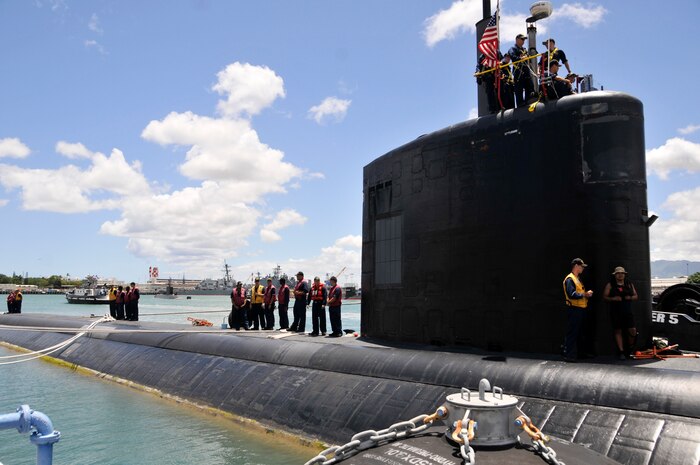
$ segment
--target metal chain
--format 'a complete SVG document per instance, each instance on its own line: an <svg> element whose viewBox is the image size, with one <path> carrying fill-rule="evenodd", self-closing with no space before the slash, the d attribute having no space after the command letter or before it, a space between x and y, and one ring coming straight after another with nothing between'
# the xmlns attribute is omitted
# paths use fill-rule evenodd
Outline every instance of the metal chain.
<svg viewBox="0 0 700 465"><path fill-rule="evenodd" d="M469 445L468 435L464 433L465 429L461 429L463 430L459 433L459 437L463 440L463 442L460 447L460 452L463 459L464 460L463 465L474 465L476 462L474 449Z"/></svg>
<svg viewBox="0 0 700 465"><path fill-rule="evenodd" d="M545 444L545 442L550 440L546 435L542 434L540 430L533 424L531 419L519 409L521 416L516 419L515 425L522 427L523 431L529 435L532 441L535 450L544 460L552 465L566 465L563 461L557 459L557 454L553 449Z"/></svg>
<svg viewBox="0 0 700 465"><path fill-rule="evenodd" d="M369 430L363 431L354 435L349 442L341 446L333 446L323 451L318 455L304 464L307 465L332 465L354 455L363 450L379 445L380 443L393 441L399 439L404 439L417 434L429 428L435 419L442 418L446 415L446 409L442 406L432 415L423 414L406 421L396 423L385 429L377 431L373 430Z"/></svg>
<svg viewBox="0 0 700 465"><path fill-rule="evenodd" d="M553 465L566 465L563 461L557 459L557 455L553 448L546 445L543 440L533 440L533 443L536 450L542 457L544 460Z"/></svg>

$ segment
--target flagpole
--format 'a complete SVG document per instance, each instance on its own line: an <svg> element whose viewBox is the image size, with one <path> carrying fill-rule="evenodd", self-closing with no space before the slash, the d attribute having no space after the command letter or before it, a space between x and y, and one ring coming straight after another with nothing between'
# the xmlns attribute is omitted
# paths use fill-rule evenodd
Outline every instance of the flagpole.
<svg viewBox="0 0 700 465"><path fill-rule="evenodd" d="M500 31L499 27L500 15L500 0L497 1L496 18L496 55L497 63L495 72L495 79L496 89L498 100L501 110L505 109L504 108L501 95L501 75L500 60L499 62L498 57L500 50Z"/></svg>

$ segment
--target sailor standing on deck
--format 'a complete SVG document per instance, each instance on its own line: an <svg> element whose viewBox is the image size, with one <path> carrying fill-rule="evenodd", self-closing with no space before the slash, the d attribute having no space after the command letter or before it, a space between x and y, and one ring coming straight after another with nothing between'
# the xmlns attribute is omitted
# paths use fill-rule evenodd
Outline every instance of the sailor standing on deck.
<svg viewBox="0 0 700 465"><path fill-rule="evenodd" d="M240 330L241 325L247 331L249 328L246 309L247 305L245 289L242 288L242 282L238 281L235 288L232 291L231 295L232 309L228 319L230 328Z"/></svg>
<svg viewBox="0 0 700 465"><path fill-rule="evenodd" d="M323 283L322 284L319 277L315 277L309 296L309 300L312 304L312 325L313 331L308 335L313 336L319 336L319 326L322 335L326 336L326 326L325 307L327 299L327 291Z"/></svg>
<svg viewBox="0 0 700 465"><path fill-rule="evenodd" d="M8 313L14 313L14 308L15 296L14 292L10 291L6 299L7 305Z"/></svg>
<svg viewBox="0 0 700 465"><path fill-rule="evenodd" d="M17 314L21 313L21 309L23 297L21 290L19 288L14 291L15 296L14 299L14 309L13 313L17 313Z"/></svg>
<svg viewBox="0 0 700 465"><path fill-rule="evenodd" d="M251 289L251 301L250 322L253 330L265 329L266 325L265 320L265 316L263 312L264 288L260 283L260 279L256 277L252 288Z"/></svg>
<svg viewBox="0 0 700 465"><path fill-rule="evenodd" d="M299 271L296 276L297 283L294 289L294 293L295 301L293 309L293 315L294 319L289 331L294 332L299 332L303 333L305 331L306 309L308 305L307 302L307 295L309 292L309 286L306 280L305 281L303 272Z"/></svg>
<svg viewBox="0 0 700 465"><path fill-rule="evenodd" d="M278 308L280 323L280 330L287 330L289 327L288 310L288 306L290 298L290 290L286 283L286 278L280 278L279 280L280 286L278 294Z"/></svg>
<svg viewBox="0 0 700 465"><path fill-rule="evenodd" d="M606 284L604 289L603 300L610 303L610 314L614 331L614 336L618 351L618 355L619 359L624 360L633 353L637 335L631 303L638 300L638 295L633 283L627 279L627 272L623 267L619 266L613 270L611 281ZM626 333L626 337L623 342L623 329Z"/></svg>
<svg viewBox="0 0 700 465"><path fill-rule="evenodd" d="M124 290L124 298L125 320L130 321L131 319L131 314L132 310L131 303L131 296L132 298L131 290L130 286L126 286Z"/></svg>
<svg viewBox="0 0 700 465"><path fill-rule="evenodd" d="M267 280L267 286L265 287L263 300L265 325L263 329L268 330L273 330L274 328L275 319L274 315L276 296L276 288L272 284L272 278L268 277Z"/></svg>
<svg viewBox="0 0 700 465"><path fill-rule="evenodd" d="M117 287L116 302L116 320L125 320L125 304L126 294L124 291L121 285Z"/></svg>
<svg viewBox="0 0 700 465"><path fill-rule="evenodd" d="M140 291L135 282L131 282L131 297L130 301L131 305L131 316L130 321L139 321L139 307Z"/></svg>
<svg viewBox="0 0 700 465"><path fill-rule="evenodd" d="M108 295L110 311L110 315L112 318L117 319L117 305L116 301L117 297L117 291L114 285L112 285L109 290Z"/></svg>
<svg viewBox="0 0 700 465"><path fill-rule="evenodd" d="M336 277L332 276L330 279L331 288L328 293L328 308L332 333L329 337L340 337L343 335L342 330L341 315L342 289L338 286Z"/></svg>
<svg viewBox="0 0 700 465"><path fill-rule="evenodd" d="M578 356L578 342L589 299L594 293L590 290L586 291L579 278L580 275L587 266L581 258L575 258L571 263L572 268L570 273L566 276L563 282L563 286L567 311L567 329L564 346L564 360L568 362L575 362Z"/></svg>

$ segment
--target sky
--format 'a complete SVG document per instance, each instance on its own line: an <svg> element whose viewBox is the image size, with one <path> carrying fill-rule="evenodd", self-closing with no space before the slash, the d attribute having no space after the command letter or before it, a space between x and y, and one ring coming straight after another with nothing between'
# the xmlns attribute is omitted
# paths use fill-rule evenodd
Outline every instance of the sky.
<svg viewBox="0 0 700 465"><path fill-rule="evenodd" d="M0 273L112 277L145 282L150 265L159 267L161 277L196 279L221 278L224 261L231 265L235 279L246 280L253 272L268 273L277 265L290 275L302 269L308 276L340 273L340 282L360 282L363 167L383 154L420 136L476 116L475 23L482 17L482 1L352 0L321 1L129 0L0 0L0 212L2 216ZM692 54L700 1L678 0L666 8L647 0L617 0L581 3L553 1L553 16L537 23L539 39L550 35L565 52L574 73L593 75L597 86L629 93L644 102L649 210L660 218L651 228L651 259L700 260L700 224L696 207L700 202L700 93L693 90L700 68ZM503 0L500 5L501 51L506 52L517 33L523 33L531 1Z"/></svg>

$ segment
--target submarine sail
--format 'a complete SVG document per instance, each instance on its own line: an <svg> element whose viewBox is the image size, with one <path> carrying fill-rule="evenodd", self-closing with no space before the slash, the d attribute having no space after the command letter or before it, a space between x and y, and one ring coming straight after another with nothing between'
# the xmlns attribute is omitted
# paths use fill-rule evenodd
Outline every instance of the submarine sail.
<svg viewBox="0 0 700 465"><path fill-rule="evenodd" d="M560 353L566 326L562 282L574 257L583 257L590 265L582 276L586 288L595 291L589 303L585 353L610 353L613 347L607 306L600 297L614 267L626 267L641 299L633 305L640 345L651 341L650 263L647 205L643 105L638 99L620 92L600 91L587 92L485 115L484 92L480 85L479 103L480 117L420 137L376 159L364 168L361 333L366 336L390 341L472 346L495 350ZM530 24L528 30L533 45L535 27ZM491 14L485 3L484 16ZM485 19L476 26L483 30Z"/></svg>

